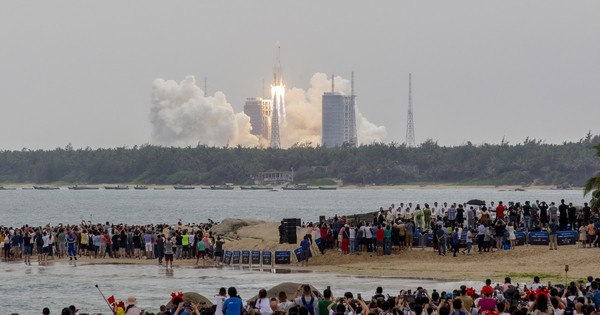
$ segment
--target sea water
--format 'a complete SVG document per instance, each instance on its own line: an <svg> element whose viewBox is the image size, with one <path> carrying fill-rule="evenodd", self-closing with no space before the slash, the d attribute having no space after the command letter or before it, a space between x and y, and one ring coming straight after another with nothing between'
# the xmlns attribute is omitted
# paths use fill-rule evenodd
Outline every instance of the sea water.
<svg viewBox="0 0 600 315"><path fill-rule="evenodd" d="M0 276L2 303L0 303L0 314L9 314L13 312L23 314L40 314L43 307L49 307L52 314L56 314L63 308L72 304L89 313L110 313L98 287L106 297L113 295L119 300L126 300L129 295L137 296L139 307L155 313L160 306L169 302L171 292L197 292L212 300L220 287L235 286L244 301L256 295L261 288L268 289L282 282L309 283L322 292L329 285L335 296L343 296L344 292L349 291L367 296L374 295L376 287L382 286L385 293L396 296L402 288L415 290L419 285L429 290L453 290L464 284L480 288L484 283L477 281L441 281L408 279L388 277L361 277L347 276L329 273L295 272L277 272L273 269L236 269L229 267L213 268L180 267L176 266L171 271L156 265L78 265L74 262L62 261L40 266L33 262L31 266L20 263L3 264Z"/></svg>
<svg viewBox="0 0 600 315"><path fill-rule="evenodd" d="M386 210L392 203L397 206L402 202L415 204L453 202L465 202L471 199L480 199L488 202L509 201L519 202L540 200L549 203L553 201L559 204L561 199L580 206L586 201L581 190L546 190L504 191L496 189L473 188L471 189L353 189L294 191L232 190L228 191L210 190L88 190L78 191L65 189L49 191L26 190L0 191L0 225L8 226L57 224L62 223L76 224L83 221L137 224L164 223L175 223L181 219L184 223L205 222L209 219L219 221L225 218L245 218L278 221L284 218L300 218L304 221L318 221L319 216L349 215L374 211L382 207Z"/></svg>

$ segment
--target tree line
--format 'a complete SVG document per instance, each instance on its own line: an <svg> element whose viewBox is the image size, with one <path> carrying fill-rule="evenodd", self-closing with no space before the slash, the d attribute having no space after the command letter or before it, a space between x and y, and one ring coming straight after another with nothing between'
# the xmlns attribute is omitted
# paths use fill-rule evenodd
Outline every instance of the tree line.
<svg viewBox="0 0 600 315"><path fill-rule="evenodd" d="M594 136L589 134L578 142L571 142L560 144L547 144L535 139L512 145L508 143L474 145L470 143L452 147L440 146L436 141L428 140L415 148L393 143L389 144L377 143L356 147L346 146L331 148L299 144L287 149L197 146L181 148L146 145L125 148L73 149L70 145L52 150L40 150L0 151L0 183L55 183L78 184L115 183L148 184L220 184L228 182L239 184L250 184L261 171L294 171L296 182L309 182L322 179L333 179L344 184L363 185L386 185L414 183L442 183L508 185L562 185L583 186L586 181L600 170L600 159L596 158L594 146L600 144L600 135Z"/></svg>

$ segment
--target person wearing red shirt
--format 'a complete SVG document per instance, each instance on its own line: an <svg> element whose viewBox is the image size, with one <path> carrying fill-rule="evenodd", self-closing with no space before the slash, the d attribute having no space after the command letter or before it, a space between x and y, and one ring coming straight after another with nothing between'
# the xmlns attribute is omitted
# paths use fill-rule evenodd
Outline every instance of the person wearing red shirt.
<svg viewBox="0 0 600 315"><path fill-rule="evenodd" d="M504 214L505 208L502 201L499 201L499 204L496 209L496 218L498 219L502 219L504 218Z"/></svg>
<svg viewBox="0 0 600 315"><path fill-rule="evenodd" d="M378 225L378 227L376 231L377 251L377 254L378 256L383 255L384 235L384 231L382 226L380 225Z"/></svg>

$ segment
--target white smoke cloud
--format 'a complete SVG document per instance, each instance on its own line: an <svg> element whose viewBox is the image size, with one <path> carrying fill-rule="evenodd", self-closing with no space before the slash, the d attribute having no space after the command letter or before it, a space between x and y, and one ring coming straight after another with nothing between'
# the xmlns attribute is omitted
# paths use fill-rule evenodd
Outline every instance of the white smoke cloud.
<svg viewBox="0 0 600 315"><path fill-rule="evenodd" d="M170 146L194 146L198 144L205 144L211 146L240 145L248 147L267 146L266 141L251 134L250 118L242 112L236 113L222 92L218 92L213 96L205 96L203 91L198 87L193 76L188 76L179 83L172 80L156 79L153 84L150 118L152 126L152 143ZM282 147L287 148L295 144L309 144L315 146L321 143L322 123L322 96L324 92L331 91L331 79L322 73L315 73L310 80L310 87L306 90L295 88L286 91L286 123L282 125L280 130ZM359 144L369 144L373 142L383 142L387 134L385 127L375 125L363 116L357 109L357 133ZM338 76L335 79L335 91L349 95L351 92L350 81Z"/></svg>
<svg viewBox="0 0 600 315"><path fill-rule="evenodd" d="M387 132L385 126L378 126L371 122L365 117L360 112L357 107L356 112L357 135L359 144L370 144L374 142L383 142L387 136Z"/></svg>
<svg viewBox="0 0 600 315"><path fill-rule="evenodd" d="M152 105L150 113L150 119L152 126L152 143L171 146L194 146L198 144L205 144L211 146L239 145L246 146L255 146L259 144L258 138L250 133L251 127L249 117L243 113L235 113L231 105L227 101L225 96L222 92L218 92L213 96L205 96L203 91L198 87L193 76L188 76L179 83L172 80L155 79L153 83L152 98Z"/></svg>
<svg viewBox="0 0 600 315"><path fill-rule="evenodd" d="M309 143L316 145L321 143L322 126L322 93L331 91L331 80L325 73L315 73L310 80L310 87L305 91L295 87L286 93L287 126L282 126L281 134L283 147L288 147L298 143ZM357 126L357 133L359 144L369 144L373 142L382 142L385 140L387 133L384 126L377 126L364 117L356 108ZM334 83L335 91L348 95L351 93L351 81L336 75Z"/></svg>

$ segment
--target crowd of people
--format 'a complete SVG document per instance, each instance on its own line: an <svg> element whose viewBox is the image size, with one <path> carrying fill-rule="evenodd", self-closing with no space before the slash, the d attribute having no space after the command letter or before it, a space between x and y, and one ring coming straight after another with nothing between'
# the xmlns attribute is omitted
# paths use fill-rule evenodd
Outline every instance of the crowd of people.
<svg viewBox="0 0 600 315"><path fill-rule="evenodd" d="M425 234L433 233L432 247L441 255L446 255L447 251L451 251L455 257L457 253L470 254L475 244L479 253L505 249L514 249L517 238L515 232L523 232L527 235L530 231L548 231L549 237L550 249L557 249L557 231L577 231L580 247L599 247L600 237L600 223L599 210L590 208L586 202L583 207L578 208L561 200L559 207L552 201L549 205L544 201L509 202L507 206L500 200L496 206L493 201L488 205L484 203L480 205L438 203L419 205L401 203L397 208L393 203L386 211L382 207L373 216L372 220L355 220L344 216L340 217L336 216L327 222L317 224L307 223L307 235L311 235L311 239L319 238L319 248L323 253L326 249L337 248L343 255L362 251L375 252L379 255L386 255L403 250L411 250L415 242L423 244ZM464 234L467 238L462 240Z"/></svg>
<svg viewBox="0 0 600 315"><path fill-rule="evenodd" d="M94 259L114 258L157 259L159 264L164 264L171 269L174 259L195 259L197 264L206 264L207 259L212 263L218 263L218 257L222 257L222 248L224 241L221 237L213 235L211 228L218 223L211 221L207 223L184 225L180 222L174 226L163 224L139 226L132 226L124 224L93 224L89 222L82 222L76 225L65 225L59 224L55 226L33 227L26 225L17 228L0 226L0 248L3 261L23 260L25 264L31 264L31 256L37 256L38 263L44 263L51 259L68 258L73 261L83 257Z"/></svg>
<svg viewBox="0 0 600 315"><path fill-rule="evenodd" d="M591 209L587 203L578 208L562 200L557 207L554 202L537 201L510 202L506 205L502 202L476 205L452 203L414 204L392 204L386 211L382 208L374 214L372 220L351 220L351 218L335 216L332 220L316 224L311 223L306 226L307 232L301 243L303 256L307 257L314 241L319 239L318 248L323 254L326 249L336 248L343 254L362 252L373 252L379 255L388 255L413 248L414 244L425 245L425 235L430 232L433 236L431 245L439 255L454 254L469 254L476 249L479 254L504 249L514 249L516 244L516 232L549 231L550 249L557 249L557 232L567 230L577 231L580 247L600 247L600 219L598 209ZM79 224L36 227L25 225L17 228L0 226L0 255L4 261L21 260L31 265L31 255L37 256L38 263L43 263L50 259L68 257L71 261L83 257L102 259L107 257L118 258L157 259L159 264L172 268L173 260L186 259L195 259L197 264L218 264L223 254L224 240L212 233L211 229L216 223L211 220L207 223L186 225L179 223L173 226L164 224L137 226L122 224L94 224L84 221ZM302 265L306 264L307 259L302 259Z"/></svg>
<svg viewBox="0 0 600 315"><path fill-rule="evenodd" d="M330 286L318 293L308 284L300 286L295 293L280 291L269 296L267 289L260 289L256 299L246 300L239 296L236 287L220 288L212 299L213 305L189 300L181 293L171 293L171 303L161 306L156 313L141 309L136 298L132 295L123 303L114 305L115 313L129 315L322 315L483 315L543 315L547 314L566 315L587 315L600 313L600 279L590 276L586 279L571 282L567 285L561 284L544 283L536 276L531 284L513 284L510 277L505 278L503 283L493 284L488 278L482 288L474 288L463 285L450 291L428 290L420 286L415 289L403 289L389 294L381 287L377 287L373 296L369 299L359 293L345 292L340 296L335 296ZM75 307L64 308L61 314L68 315L79 314ZM51 314L45 307L43 314Z"/></svg>

